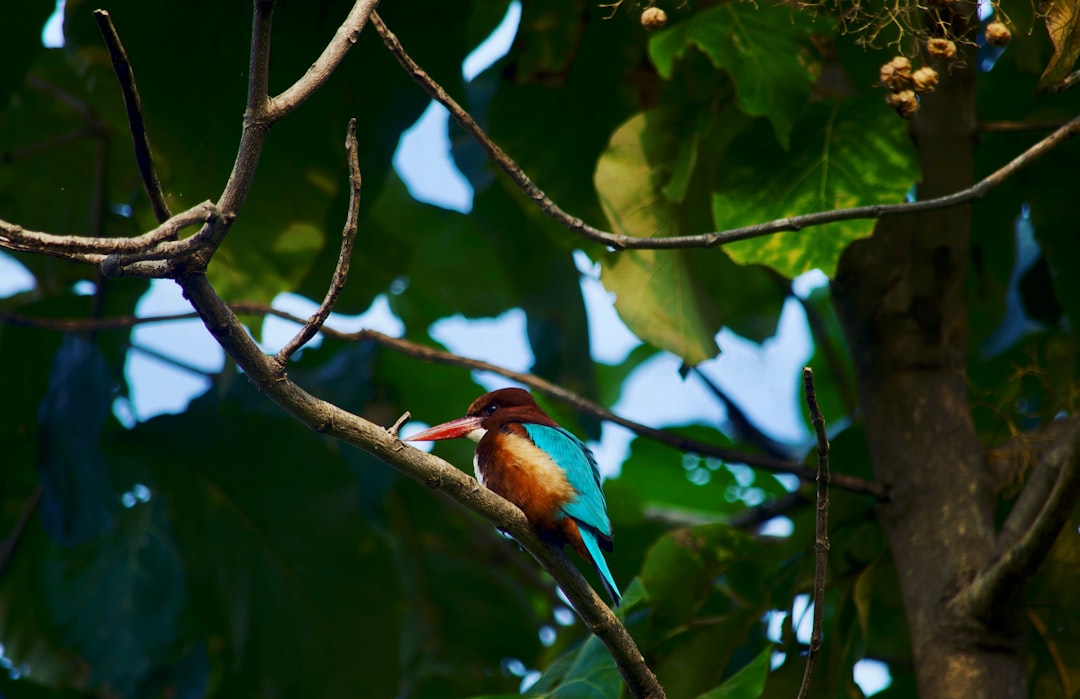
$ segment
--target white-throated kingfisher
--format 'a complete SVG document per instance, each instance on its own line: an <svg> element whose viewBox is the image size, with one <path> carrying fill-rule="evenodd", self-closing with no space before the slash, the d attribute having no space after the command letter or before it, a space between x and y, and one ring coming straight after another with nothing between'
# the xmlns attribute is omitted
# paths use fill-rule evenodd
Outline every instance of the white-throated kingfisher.
<svg viewBox="0 0 1080 699"><path fill-rule="evenodd" d="M464 417L435 426L409 437L407 441L429 441L466 437L478 442L474 460L475 475L481 484L516 505L541 535L560 544L569 543L582 558L593 565L614 604L618 606L621 596L600 549L612 551L612 532L595 457L582 441L560 426L540 408L528 392L518 388L507 388L485 394L473 401Z"/></svg>

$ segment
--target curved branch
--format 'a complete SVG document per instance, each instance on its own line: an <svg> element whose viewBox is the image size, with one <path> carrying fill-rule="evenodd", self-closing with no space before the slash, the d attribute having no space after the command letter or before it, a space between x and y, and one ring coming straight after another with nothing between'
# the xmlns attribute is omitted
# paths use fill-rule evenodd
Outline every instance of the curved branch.
<svg viewBox="0 0 1080 699"><path fill-rule="evenodd" d="M299 80L278 96L270 98L266 113L268 119L275 122L299 106L327 81L332 73L343 60L348 52L357 41L362 30L378 4L378 0L357 0L348 15L322 53Z"/></svg>
<svg viewBox="0 0 1080 699"><path fill-rule="evenodd" d="M357 122L354 117L349 123L346 141L347 159L350 173L349 180L351 189L350 194L349 213L342 233L343 239L336 268L330 286L322 303L315 313L303 325L301 329L278 353L275 358L279 365L285 367L291 355L312 339L323 325L335 306L338 297L346 282L358 227L361 185L361 174L358 161L358 146L356 138L356 128Z"/></svg>
<svg viewBox="0 0 1080 699"><path fill-rule="evenodd" d="M989 619L1001 605L1013 602L1024 585L1048 554L1070 513L1080 497L1080 422L1076 422L1043 456L1006 520L998 537L995 553L990 562L979 571L975 578L952 599L949 605L953 611L979 619Z"/></svg>
<svg viewBox="0 0 1080 699"><path fill-rule="evenodd" d="M173 216L168 206L154 165L139 94L131 65L126 52L108 12L99 8L92 13L108 49L122 92L134 145L136 163L157 221L164 221Z"/></svg>
<svg viewBox="0 0 1080 699"><path fill-rule="evenodd" d="M730 463L740 463L771 472L792 474L807 482L817 481L817 471L803 466L798 462L760 454L752 454L716 446L632 421L556 384L531 374L513 371L484 361L464 357L371 330L364 330L348 333L324 326L319 329L325 336L349 342L369 340L421 361L490 372L518 382L546 395L569 405L578 411L621 426L642 437L668 445L679 450L718 458ZM0 320L14 324L66 331L103 329L121 329L140 324L197 318L192 313L140 318L132 316L120 318L84 319L30 318L0 309ZM881 484L846 474L831 474L831 485L852 492L868 495L883 501L888 499L888 492ZM239 302L229 305L235 313L250 315L269 315L300 324L306 323L304 319L261 303Z"/></svg>
<svg viewBox="0 0 1080 699"><path fill-rule="evenodd" d="M797 699L805 699L809 693L811 681L822 642L822 625L824 609L824 597L829 548L828 519L830 474L829 453L830 447L825 427L825 421L818 404L812 370L807 366L803 370L804 393L817 441L817 480L815 534L815 569L813 589L813 602L814 608L812 630L803 677Z"/></svg>
<svg viewBox="0 0 1080 699"><path fill-rule="evenodd" d="M538 538L520 510L445 461L408 446L382 428L309 394L286 377L280 367L255 344L233 312L216 293L202 272L194 272L182 276L177 280L208 329L253 382L273 400L302 423L319 432L339 439L366 451L410 477L448 496L456 502L480 515L495 526L511 534L554 577L587 626L608 648L632 694L638 697L664 697L663 691L628 632L602 601L561 549L547 545Z"/></svg>
<svg viewBox="0 0 1080 699"><path fill-rule="evenodd" d="M0 220L0 248L38 253L93 264L100 264L107 255L126 253L141 253L175 237L180 230L193 225L206 222L217 214L217 209L211 201L205 201L189 209L173 216L155 228L139 236L128 238L108 238L71 235L57 235L25 229L21 226Z"/></svg>
<svg viewBox="0 0 1080 699"><path fill-rule="evenodd" d="M432 98L447 108L458 124L476 140L494 163L549 217L581 237L617 249L656 249L707 248L788 231L799 231L805 228L854 219L871 219L943 209L979 200L991 190L1050 150L1080 131L1080 117L1075 118L1032 146L1006 165L969 188L941 197L908 203L865 206L799 215L723 231L683 236L642 238L609 232L598 229L569 214L556 205L486 133L464 109L406 53L397 37L386 26L376 13L372 13L372 23L390 52L404 69Z"/></svg>

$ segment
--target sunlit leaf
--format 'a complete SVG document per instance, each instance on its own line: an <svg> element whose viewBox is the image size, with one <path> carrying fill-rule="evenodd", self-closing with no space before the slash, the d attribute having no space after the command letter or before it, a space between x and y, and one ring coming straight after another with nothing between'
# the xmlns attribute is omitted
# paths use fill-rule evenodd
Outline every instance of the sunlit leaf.
<svg viewBox="0 0 1080 699"><path fill-rule="evenodd" d="M674 352L690 364L696 364L715 355L719 350L713 338L717 328L709 328L703 317L702 299L689 271L685 252L674 250L629 250L603 259L602 281L607 289L615 293L615 306L623 320L638 336L656 346ZM615 232L638 237L677 236L681 230L677 208L665 200L658 190L668 182L676 153L673 134L668 131L672 116L658 111L636 115L618 129L597 166L595 181L606 216Z"/></svg>
<svg viewBox="0 0 1080 699"><path fill-rule="evenodd" d="M756 127L734 145L722 173L715 182L712 201L716 227L722 230L800 214L866 205L901 202L919 176L914 151L903 122L873 100L848 100L835 103L822 102L812 105L793 131L794 147L786 153L771 141L762 128ZM873 218L840 222L793 232L780 233L730 244L724 248L736 262L764 264L790 278L817 267L832 277L841 252L854 240L871 234L875 223Z"/></svg>
<svg viewBox="0 0 1080 699"><path fill-rule="evenodd" d="M675 61L685 55L688 49L695 48L705 53L717 68L728 71L736 83L738 104L748 115L765 117L771 122L777 139L785 149L789 146L791 130L805 105L812 85L821 69L819 58L810 41L811 28L791 8L781 5L770 6L745 3L725 3L694 14L690 19L656 35L650 42L649 53L660 74L667 79L673 78Z"/></svg>
<svg viewBox="0 0 1080 699"><path fill-rule="evenodd" d="M1051 0L1042 7L1045 17L1048 32L1054 47L1054 54L1039 80L1038 87L1044 89L1055 85L1063 80L1073 69L1080 54L1080 8L1076 0Z"/></svg>

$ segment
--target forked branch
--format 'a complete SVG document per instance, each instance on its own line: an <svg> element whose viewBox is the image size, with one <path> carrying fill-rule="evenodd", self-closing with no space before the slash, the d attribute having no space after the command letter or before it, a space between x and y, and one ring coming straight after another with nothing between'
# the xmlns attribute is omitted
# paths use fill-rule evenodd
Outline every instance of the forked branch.
<svg viewBox="0 0 1080 699"><path fill-rule="evenodd" d="M1015 603L1030 576L1046 558L1080 496L1080 422L1076 422L1043 455L1006 520L998 537L995 553L990 562L950 602L951 611L978 619L990 619L1001 605Z"/></svg>

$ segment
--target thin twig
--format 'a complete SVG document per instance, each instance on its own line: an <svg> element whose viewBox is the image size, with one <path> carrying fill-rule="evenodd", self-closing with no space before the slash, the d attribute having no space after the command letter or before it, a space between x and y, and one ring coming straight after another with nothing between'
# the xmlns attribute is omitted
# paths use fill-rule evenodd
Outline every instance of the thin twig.
<svg viewBox="0 0 1080 699"><path fill-rule="evenodd" d="M157 350L135 343L128 343L129 349L135 352L143 354L155 360L196 377L212 381L219 372L205 370L184 362Z"/></svg>
<svg viewBox="0 0 1080 699"><path fill-rule="evenodd" d="M446 107L457 123L477 141L492 161L502 169L527 197L531 200L548 216L572 232L585 238L616 249L667 249L712 247L787 231L798 231L805 228L854 219L874 219L890 216L943 209L979 200L991 190L1066 139L1080 133L1080 117L1075 118L1025 151L1015 159L971 187L942 197L906 203L865 206L799 215L723 231L684 236L642 238L600 230L569 214L556 205L486 133L464 109L406 53L397 37L386 26L376 13L372 13L372 23L390 52L409 75L435 100Z"/></svg>
<svg viewBox="0 0 1080 699"><path fill-rule="evenodd" d="M42 496L42 488L39 482L34 488L19 514L14 526L7 539L0 543L0 576L6 571L12 560L17 546Z"/></svg>
<svg viewBox="0 0 1080 699"><path fill-rule="evenodd" d="M754 529L778 517L787 515L796 509L802 508L809 503L808 498L798 490L780 497L769 503L747 508L730 517L726 521L732 527L747 529Z"/></svg>
<svg viewBox="0 0 1080 699"><path fill-rule="evenodd" d="M829 548L828 520L830 474L829 459L829 445L824 419L818 404L812 370L806 366L803 370L803 383L805 398L817 440L817 458L818 468L816 502L815 547L815 568L813 592L813 618L812 631L803 678L797 699L805 699L808 695L816 661L822 642L822 624L824 608L824 596Z"/></svg>
<svg viewBox="0 0 1080 699"><path fill-rule="evenodd" d="M163 222L172 216L166 201L153 161L146 125L142 112L141 101L129 59L108 12L97 8L92 13L108 49L121 88L133 141L136 163L156 218L159 222Z"/></svg>
<svg viewBox="0 0 1080 699"><path fill-rule="evenodd" d="M93 124L88 124L60 135L52 137L40 142L11 151L0 153L0 162L6 163L28 157L37 153L41 152L86 138L98 136L99 131Z"/></svg>
<svg viewBox="0 0 1080 699"><path fill-rule="evenodd" d="M1061 119L1051 119L1053 120L1017 121L992 121L979 123L978 130L984 133L1012 133L1029 131L1057 129L1068 123Z"/></svg>
<svg viewBox="0 0 1080 699"><path fill-rule="evenodd" d="M817 481L817 471L803 466L797 462L760 454L752 454L717 446L644 425L618 415L595 403L556 384L531 374L513 371L484 361L464 357L370 330L343 332L325 326L320 330L324 336L348 342L372 341L421 361L489 372L511 379L570 406L581 412L624 427L642 437L668 445L678 450L718 458L729 463L740 463L771 472L792 474L807 482ZM14 324L57 330L123 329L138 324L179 320L198 317L195 313L141 318L133 316L98 320L82 319L31 318L0 309L0 320ZM833 474L830 481L833 486L852 492L868 495L882 501L888 500L888 493L881 484L846 474ZM249 315L268 315L304 325L305 319L261 303L237 302L229 306L234 313Z"/></svg>
<svg viewBox="0 0 1080 699"><path fill-rule="evenodd" d="M334 308L336 301L348 278L350 262L358 228L361 187L361 175L358 160L358 146L356 138L356 128L357 122L354 117L347 126L346 151L349 170L350 194L349 210L342 234L342 243L336 268L330 286L322 303L314 314L303 325L301 329L276 355L276 360L283 369L291 356L314 337Z"/></svg>
<svg viewBox="0 0 1080 699"><path fill-rule="evenodd" d="M411 420L411 413L407 410L395 421L391 427L387 428L387 431L393 436L397 437L401 428Z"/></svg>
<svg viewBox="0 0 1080 699"><path fill-rule="evenodd" d="M65 104L82 116L85 122L100 129L101 121L96 111L89 104L57 86L33 75L29 75L26 79L27 84L34 89L55 99Z"/></svg>
<svg viewBox="0 0 1080 699"><path fill-rule="evenodd" d="M949 603L950 610L964 616L979 619L989 618L1004 604L1014 603L1027 580L1047 556L1070 513L1080 497L1080 423L1077 423L1044 454L1002 527L992 559L976 575Z"/></svg>
<svg viewBox="0 0 1080 699"><path fill-rule="evenodd" d="M1061 697L1074 697L1071 685L1069 668L1069 664L1065 662L1059 649L1050 636L1047 625L1030 605L1026 610L1028 618L1037 631L1053 664L1063 691Z"/></svg>

